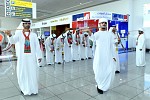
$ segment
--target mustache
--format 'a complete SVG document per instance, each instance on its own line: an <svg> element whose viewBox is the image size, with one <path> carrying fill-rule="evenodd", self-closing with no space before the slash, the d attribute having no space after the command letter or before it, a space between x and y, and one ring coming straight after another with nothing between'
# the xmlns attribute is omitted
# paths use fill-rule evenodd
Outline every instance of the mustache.
<svg viewBox="0 0 150 100"><path fill-rule="evenodd" d="M102 26L100 27L104 29L105 28L106 30L107 26Z"/></svg>
<svg viewBox="0 0 150 100"><path fill-rule="evenodd" d="M26 29L30 29L30 26L25 26L27 27L23 27Z"/></svg>

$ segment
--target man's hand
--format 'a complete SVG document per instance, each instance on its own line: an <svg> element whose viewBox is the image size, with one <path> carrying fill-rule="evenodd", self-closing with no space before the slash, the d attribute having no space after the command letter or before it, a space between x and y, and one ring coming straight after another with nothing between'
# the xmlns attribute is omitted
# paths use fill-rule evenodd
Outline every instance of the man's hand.
<svg viewBox="0 0 150 100"><path fill-rule="evenodd" d="M53 52L55 50L50 50L50 52Z"/></svg>
<svg viewBox="0 0 150 100"><path fill-rule="evenodd" d="M38 61L39 64L42 60L42 58L39 58Z"/></svg>
<svg viewBox="0 0 150 100"><path fill-rule="evenodd" d="M7 30L3 32L5 33L5 34L10 37L11 35L12 37L11 32L10 30Z"/></svg>
<svg viewBox="0 0 150 100"><path fill-rule="evenodd" d="M115 62L117 61L115 60L117 59L113 58Z"/></svg>
<svg viewBox="0 0 150 100"><path fill-rule="evenodd" d="M129 35L130 33L131 32L126 33Z"/></svg>
<svg viewBox="0 0 150 100"><path fill-rule="evenodd" d="M120 40L122 39L118 38L118 44L122 41Z"/></svg>
<svg viewBox="0 0 150 100"><path fill-rule="evenodd" d="M90 30L90 29L88 29L86 30L89 35L90 37L92 33Z"/></svg>
<svg viewBox="0 0 150 100"><path fill-rule="evenodd" d="M75 44L78 46L78 43Z"/></svg>

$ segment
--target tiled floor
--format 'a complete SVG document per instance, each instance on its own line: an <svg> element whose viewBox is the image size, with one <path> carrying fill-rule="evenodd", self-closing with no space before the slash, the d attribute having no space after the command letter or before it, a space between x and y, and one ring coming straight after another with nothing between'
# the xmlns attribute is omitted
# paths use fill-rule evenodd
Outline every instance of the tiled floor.
<svg viewBox="0 0 150 100"><path fill-rule="evenodd" d="M17 83L17 79L15 70L16 68L16 61L12 61L12 68L11 66L9 70L10 62L4 62L0 63L0 100L54 100L150 100L150 54L146 53L146 60L147 64L146 67L136 67L135 64L135 52L131 52L127 54L120 54L121 69L121 73L115 75L115 78L113 83L109 90L103 94L98 94L96 88L96 84L92 67L92 60L88 60L72 62L63 64L61 65L55 64L55 67L54 65L41 67L39 69L40 73L39 78L39 91L38 95L24 96L21 94Z"/></svg>

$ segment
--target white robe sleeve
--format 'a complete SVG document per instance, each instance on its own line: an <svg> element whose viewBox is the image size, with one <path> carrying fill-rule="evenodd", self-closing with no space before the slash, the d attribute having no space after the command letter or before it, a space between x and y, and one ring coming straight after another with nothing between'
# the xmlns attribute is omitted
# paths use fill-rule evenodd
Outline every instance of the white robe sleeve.
<svg viewBox="0 0 150 100"><path fill-rule="evenodd" d="M116 33L114 38L115 38L114 44L115 42L115 44L118 43L118 37Z"/></svg>
<svg viewBox="0 0 150 100"><path fill-rule="evenodd" d="M89 35L89 39L93 41L95 41L95 37L93 33L92 33L90 37Z"/></svg>
<svg viewBox="0 0 150 100"><path fill-rule="evenodd" d="M56 43L57 39L54 39L54 51L56 48Z"/></svg>
<svg viewBox="0 0 150 100"><path fill-rule="evenodd" d="M75 39L76 34L77 33L73 34L73 44L76 44L76 37Z"/></svg>
<svg viewBox="0 0 150 100"><path fill-rule="evenodd" d="M45 44L47 50L50 51L50 43L49 45L50 41L50 38L48 37L45 41L44 45Z"/></svg>
<svg viewBox="0 0 150 100"><path fill-rule="evenodd" d="M141 34L139 38L138 45L139 49L143 49L144 44L145 40L145 38L143 34L142 35Z"/></svg>
<svg viewBox="0 0 150 100"><path fill-rule="evenodd" d="M19 34L22 34L20 32L22 31L18 31L15 33L16 34L8 38L10 43L13 44L17 43L19 40Z"/></svg>
<svg viewBox="0 0 150 100"><path fill-rule="evenodd" d="M68 45L66 46L70 46L70 44L68 42L67 36L66 38L65 36L64 43Z"/></svg>
<svg viewBox="0 0 150 100"><path fill-rule="evenodd" d="M35 33L35 37L34 35L35 39L34 37L35 43L36 53L37 59L41 59L42 57L42 52L40 48L40 46L37 35Z"/></svg>
<svg viewBox="0 0 150 100"><path fill-rule="evenodd" d="M89 48L90 44L89 36L85 39L88 39L86 40L86 44Z"/></svg>
<svg viewBox="0 0 150 100"><path fill-rule="evenodd" d="M60 39L59 36L56 40L56 43L55 46L57 50L59 48L60 50Z"/></svg>
<svg viewBox="0 0 150 100"><path fill-rule="evenodd" d="M113 58L117 59L115 57L115 53L114 49L115 51L114 44L115 43L117 42L113 39L116 37L112 34L114 33L110 33L111 37L110 40L111 38L110 42L111 42L110 48L112 56L112 58Z"/></svg>

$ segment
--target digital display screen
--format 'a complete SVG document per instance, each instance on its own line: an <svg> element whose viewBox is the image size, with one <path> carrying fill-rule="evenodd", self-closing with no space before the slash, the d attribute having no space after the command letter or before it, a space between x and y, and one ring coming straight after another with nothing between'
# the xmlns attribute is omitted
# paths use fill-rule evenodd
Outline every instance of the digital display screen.
<svg viewBox="0 0 150 100"><path fill-rule="evenodd" d="M50 32L49 31L45 31L44 34L46 36L50 36Z"/></svg>

